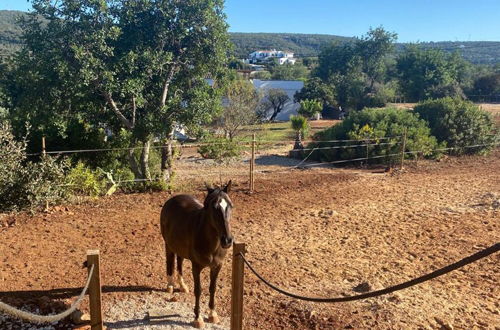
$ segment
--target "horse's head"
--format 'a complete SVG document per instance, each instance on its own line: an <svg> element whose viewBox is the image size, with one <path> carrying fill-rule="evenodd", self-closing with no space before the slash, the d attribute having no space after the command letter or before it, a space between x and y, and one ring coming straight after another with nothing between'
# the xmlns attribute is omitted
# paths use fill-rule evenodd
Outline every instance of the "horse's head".
<svg viewBox="0 0 500 330"><path fill-rule="evenodd" d="M204 202L204 207L208 214L213 227L216 228L220 241L222 247L226 249L232 245L233 241L230 224L231 214L233 204L228 195L231 188L232 181L229 181L227 185L223 188L216 187L214 188L207 186L207 190L208 194Z"/></svg>

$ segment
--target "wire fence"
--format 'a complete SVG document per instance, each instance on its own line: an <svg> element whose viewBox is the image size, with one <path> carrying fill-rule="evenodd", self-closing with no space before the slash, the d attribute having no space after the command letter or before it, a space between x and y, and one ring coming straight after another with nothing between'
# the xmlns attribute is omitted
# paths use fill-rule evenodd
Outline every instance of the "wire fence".
<svg viewBox="0 0 500 330"><path fill-rule="evenodd" d="M390 163L394 163L397 157L401 157L401 164L405 155L420 155L440 153L456 150L465 150L473 148L496 147L500 142L488 144L479 144L457 147L439 148L431 150L403 150L406 146L406 136L397 136L357 139L343 139L320 141L313 141L317 146L302 148L293 147L286 151L290 157L293 153L298 156L297 163L289 165L277 164L279 168L271 165L267 166L263 163L256 167L251 168L252 172L264 174L277 173L284 173L297 169L303 169L361 162L367 163L374 160L386 160ZM247 160L233 162L233 166L225 167L215 161L211 166L209 171L204 171L202 176L206 178L227 176L235 177L236 176L244 177L248 175L241 173L242 169L247 167ZM238 142L239 146L255 147L251 148L266 155L261 156L277 155L273 148L296 144L296 140L255 140L248 142ZM45 151L28 155L32 156L43 155L65 155L83 153L116 152L141 150L146 147L133 147L129 148L113 148ZM156 176L145 178L138 177L131 179L112 178L113 172L104 172L110 184L116 187L127 184L138 183L159 182L160 178ZM351 150L349 149L361 149L350 153L355 157L347 159L337 159L329 161L319 161L323 156L316 154L320 152ZM177 167L182 179L188 179L201 177L195 164L186 169ZM185 143L175 144L175 148L197 148L205 146L211 146L228 142L220 142L216 141L203 143ZM79 185L74 183L64 183L57 186L71 187ZM153 149L167 148L166 145L157 145L149 147ZM326 157L343 157L347 155L333 154ZM272 150L267 155L264 150ZM315 162L311 162L311 158L317 161ZM297 158L288 158L292 161ZM200 157L198 162L203 162ZM189 165L185 161L183 165ZM250 175L252 182L254 177ZM359 155L366 152L364 156ZM203 165L199 169L203 170ZM254 154L251 159L255 158Z"/></svg>

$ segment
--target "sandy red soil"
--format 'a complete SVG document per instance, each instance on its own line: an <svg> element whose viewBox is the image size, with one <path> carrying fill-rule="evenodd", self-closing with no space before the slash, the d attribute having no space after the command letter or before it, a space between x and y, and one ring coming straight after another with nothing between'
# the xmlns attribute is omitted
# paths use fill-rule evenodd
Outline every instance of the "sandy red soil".
<svg viewBox="0 0 500 330"><path fill-rule="evenodd" d="M248 195L246 177L237 177L232 199L235 204L233 230L237 240L248 243L247 257L262 274L274 283L297 293L312 296L339 296L356 294L355 287L366 282L372 290L389 286L432 271L500 241L500 153L485 157L450 158L440 162L420 162L417 168L409 163L404 173L377 173L373 170L351 169L331 169L295 170L283 173L265 173L257 175L256 194ZM101 252L105 310L127 296L139 296L166 289L163 246L159 228L159 212L169 193L121 194L81 204L53 208L50 213L9 215L0 219L0 299L18 304L45 296L56 300L71 301L87 276L82 265L86 249L98 248ZM496 329L500 328L498 275L500 270L500 253L445 276L387 296L349 303L331 304L305 303L284 297L268 289L247 270L245 277L245 329L323 329L340 328L363 329L425 329L429 328ZM228 317L230 308L231 259L227 257L221 274L217 293L219 314ZM202 180L180 185L202 199ZM204 309L207 301L208 271L203 272ZM194 298L189 294L179 298L190 303ZM190 265L186 263L186 273L190 275ZM191 275L186 281L192 289Z"/></svg>

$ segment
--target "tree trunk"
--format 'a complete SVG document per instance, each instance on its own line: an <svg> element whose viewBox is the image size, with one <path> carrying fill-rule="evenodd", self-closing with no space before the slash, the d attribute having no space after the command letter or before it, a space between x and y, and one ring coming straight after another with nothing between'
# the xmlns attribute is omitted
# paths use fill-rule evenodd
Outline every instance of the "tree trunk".
<svg viewBox="0 0 500 330"><path fill-rule="evenodd" d="M304 148L301 139L302 139L300 130L296 132L296 137L294 147L295 150L302 149Z"/></svg>
<svg viewBox="0 0 500 330"><path fill-rule="evenodd" d="M173 128L168 135L168 137L163 141L163 145L161 149L161 155L162 153L161 162L161 170L162 180L167 184L171 183L172 176L173 172L173 152L174 132Z"/></svg>
<svg viewBox="0 0 500 330"><path fill-rule="evenodd" d="M272 115L270 119L270 121L274 121L277 116L279 112L279 111L274 110Z"/></svg>
<svg viewBox="0 0 500 330"><path fill-rule="evenodd" d="M142 178L143 176L141 171L140 170L135 156L134 149L131 149L128 151L128 155L129 165L131 170L136 178ZM128 146L131 148L133 148L135 145L135 141Z"/></svg>
<svg viewBox="0 0 500 330"><path fill-rule="evenodd" d="M142 179L146 179L149 180L151 179L151 175L149 169L149 160L150 144L150 140L148 139L147 141L143 141L143 148L141 153L140 162L141 169L142 175Z"/></svg>

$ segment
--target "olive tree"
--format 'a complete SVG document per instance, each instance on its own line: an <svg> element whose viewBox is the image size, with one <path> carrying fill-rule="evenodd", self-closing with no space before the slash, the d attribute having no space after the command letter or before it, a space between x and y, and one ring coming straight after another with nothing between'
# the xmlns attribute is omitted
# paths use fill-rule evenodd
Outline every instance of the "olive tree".
<svg viewBox="0 0 500 330"><path fill-rule="evenodd" d="M34 11L24 23L24 47L16 58L17 84L12 89L14 96L12 106L20 114L32 111L29 117L41 117L47 122L67 116L79 116L89 124L104 126L115 130L124 129L131 133L130 147L139 143L143 148L138 160L132 151L129 156L131 169L137 177L150 178L148 160L150 146L154 138L160 138L168 146L162 149L162 178L168 182L171 170L173 130L177 125L197 125L209 121L220 107L220 96L217 89L210 86L204 78L213 78L217 86L224 74L227 54L230 48L222 0L139 0L32 0Z"/></svg>

